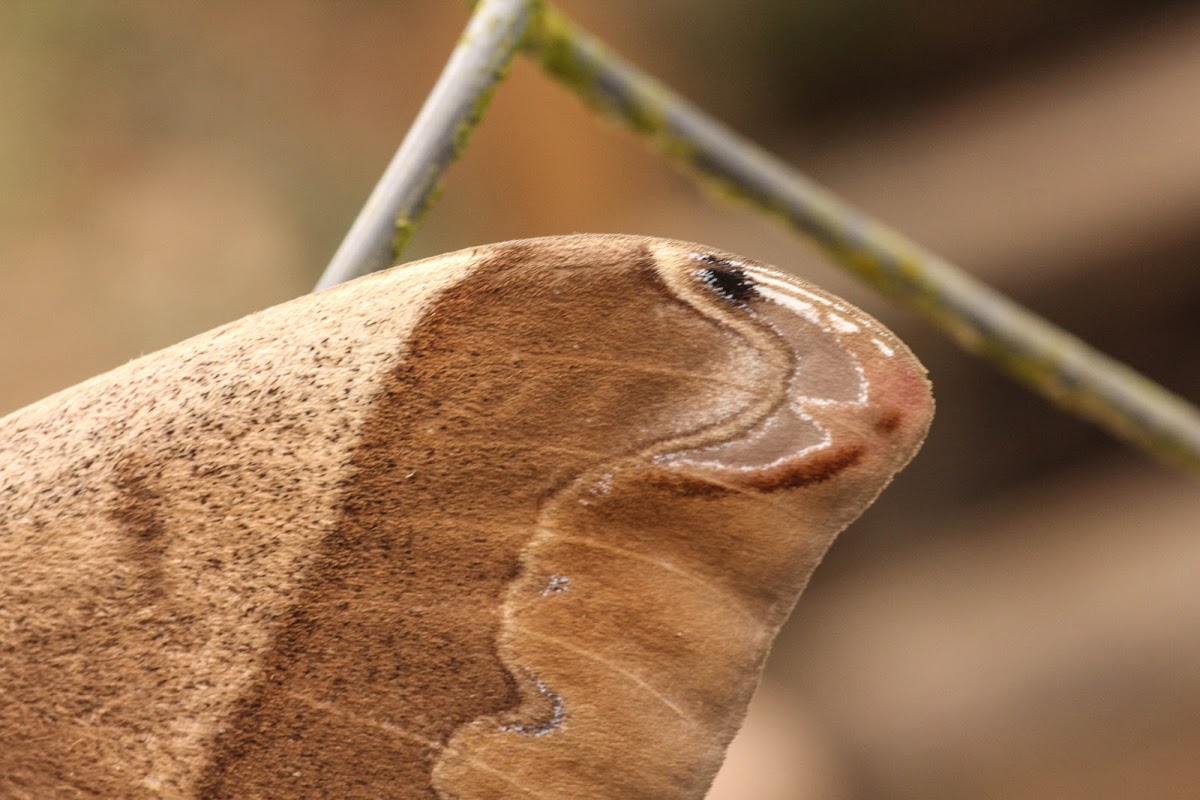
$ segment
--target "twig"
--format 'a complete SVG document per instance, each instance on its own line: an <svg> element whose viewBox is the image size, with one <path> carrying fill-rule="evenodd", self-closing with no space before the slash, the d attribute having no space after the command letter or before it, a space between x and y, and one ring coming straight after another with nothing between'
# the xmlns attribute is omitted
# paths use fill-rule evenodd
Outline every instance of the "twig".
<svg viewBox="0 0 1200 800"><path fill-rule="evenodd" d="M435 202L444 172L464 148L498 84L505 74L534 14L537 3L533 0L483 0L474 12L462 36L410 130L318 282L317 291L393 264L425 212Z"/></svg>
<svg viewBox="0 0 1200 800"><path fill-rule="evenodd" d="M1024 309L952 265L835 197L779 160L706 115L666 87L612 54L599 41L575 27L552 7L545 8L525 45L548 73L562 81L595 108L649 138L657 148L724 195L743 200L813 238L833 260L884 293L899 300L939 327L968 352L977 354L1068 411L1089 420L1162 459L1200 474L1200 413L1187 402Z"/></svg>

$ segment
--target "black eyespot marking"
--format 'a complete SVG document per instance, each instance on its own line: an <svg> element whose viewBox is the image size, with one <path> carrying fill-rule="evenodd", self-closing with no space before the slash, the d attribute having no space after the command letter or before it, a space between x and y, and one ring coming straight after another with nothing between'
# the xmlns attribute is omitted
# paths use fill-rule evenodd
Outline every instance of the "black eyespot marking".
<svg viewBox="0 0 1200 800"><path fill-rule="evenodd" d="M730 301L741 304L753 298L756 293L756 286L743 270L724 260L708 255L698 259L709 265L697 271L697 276L712 289Z"/></svg>

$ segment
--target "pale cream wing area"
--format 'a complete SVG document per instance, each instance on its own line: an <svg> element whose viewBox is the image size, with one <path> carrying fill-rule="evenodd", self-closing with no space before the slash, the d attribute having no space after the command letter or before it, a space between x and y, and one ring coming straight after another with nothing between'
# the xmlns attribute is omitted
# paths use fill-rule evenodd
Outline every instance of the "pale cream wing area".
<svg viewBox="0 0 1200 800"><path fill-rule="evenodd" d="M698 244L599 234L488 245L406 266L256 314L67 390L0 421L0 797L357 798L701 798L741 720L772 640L828 546L913 456L924 437L934 408L923 369L904 345L867 315L824 292L752 262Z"/></svg>
<svg viewBox="0 0 1200 800"><path fill-rule="evenodd" d="M320 541L336 525L341 489L360 427L415 323L440 291L470 275L470 252L440 258L260 313L158 352L43 400L0 420L0 798L190 796L213 739L250 683Z"/></svg>

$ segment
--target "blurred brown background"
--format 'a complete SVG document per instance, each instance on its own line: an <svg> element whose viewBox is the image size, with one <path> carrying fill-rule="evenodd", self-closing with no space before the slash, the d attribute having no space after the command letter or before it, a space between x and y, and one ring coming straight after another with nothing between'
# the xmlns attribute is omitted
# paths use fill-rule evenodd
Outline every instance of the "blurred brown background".
<svg viewBox="0 0 1200 800"><path fill-rule="evenodd" d="M409 254L412 258L490 241L576 231L619 231L699 240L776 264L850 297L900 332L931 369L940 406L928 446L894 488L836 544L782 638L750 720L713 792L713 798L1200 798L1200 489L1053 410L826 266L809 247L748 211L712 202L623 131L593 117L571 96L520 61ZM1200 3L1102 0L996 0L980 3L903 0L564 0L563 7L638 63L845 196L1192 400L1200 398ZM179 338L308 291L405 131L466 20L464 3L425 1L17 0L0 6L0 414Z"/></svg>

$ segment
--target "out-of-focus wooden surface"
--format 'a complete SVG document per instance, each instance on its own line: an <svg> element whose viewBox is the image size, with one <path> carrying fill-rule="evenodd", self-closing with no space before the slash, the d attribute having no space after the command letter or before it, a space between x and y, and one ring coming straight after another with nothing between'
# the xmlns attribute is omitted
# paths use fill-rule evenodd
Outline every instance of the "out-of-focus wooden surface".
<svg viewBox="0 0 1200 800"><path fill-rule="evenodd" d="M876 506L836 544L783 636L744 731L713 793L713 798L1196 798L1200 784L1200 489L1050 409L825 265L808 246L745 210L711 202L624 132L596 118L523 61L517 65L411 251L412 258L487 241L577 231L619 231L699 240L771 262L847 295L899 330L931 369L940 408L927 449ZM794 2L577 0L562 5L637 61L850 199L1189 398L1200 403L1200 91L1200 3L1063 3L930 4ZM466 17L460 4L433 2L51 2L0 5L0 414L133 357L309 289L433 82Z"/></svg>

